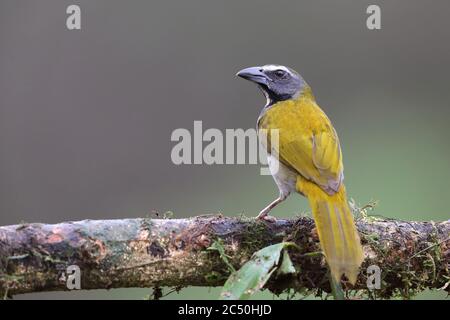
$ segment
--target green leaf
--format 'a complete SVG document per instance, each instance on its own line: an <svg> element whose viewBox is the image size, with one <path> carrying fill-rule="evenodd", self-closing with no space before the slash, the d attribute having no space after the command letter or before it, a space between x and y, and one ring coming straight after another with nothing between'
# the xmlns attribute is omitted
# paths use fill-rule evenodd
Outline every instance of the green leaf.
<svg viewBox="0 0 450 320"><path fill-rule="evenodd" d="M283 250L283 259L279 268L278 269L278 274L292 274L296 272L296 270L291 260L287 251L285 250Z"/></svg>
<svg viewBox="0 0 450 320"><path fill-rule="evenodd" d="M224 300L243 300L247 299L263 287L273 273L277 268L282 250L291 246L296 246L295 244L287 242L272 245L264 248L255 253L250 260L243 265L237 272L232 273L224 285L220 298ZM283 258L283 270L290 272L295 271L292 264L286 252L287 258Z"/></svg>

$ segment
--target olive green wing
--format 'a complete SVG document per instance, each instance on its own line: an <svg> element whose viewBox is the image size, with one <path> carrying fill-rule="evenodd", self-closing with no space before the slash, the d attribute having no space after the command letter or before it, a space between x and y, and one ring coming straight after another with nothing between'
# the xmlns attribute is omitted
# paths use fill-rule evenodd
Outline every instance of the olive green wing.
<svg viewBox="0 0 450 320"><path fill-rule="evenodd" d="M270 133L267 137L269 143L268 145L272 154L278 149L278 156L280 161L295 170L305 178L314 182L330 193L338 190L343 178L343 172L342 153L337 135L328 118L318 106L305 109L303 114L294 109L289 108L274 110L276 112L282 112L282 116L269 113L266 116L272 117L272 121L265 121L266 129L279 129L278 146L272 141Z"/></svg>

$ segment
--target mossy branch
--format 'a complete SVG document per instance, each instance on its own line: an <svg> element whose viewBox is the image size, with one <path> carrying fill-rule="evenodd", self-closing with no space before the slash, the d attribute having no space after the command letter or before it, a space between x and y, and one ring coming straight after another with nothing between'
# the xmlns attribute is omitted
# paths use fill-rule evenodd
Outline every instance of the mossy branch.
<svg viewBox="0 0 450 320"><path fill-rule="evenodd" d="M258 250L269 245L285 241L295 242L300 249L290 250L289 254L297 272L288 276L273 277L265 286L276 294L284 292L315 293L331 292L326 265L322 255L309 253L320 251L317 235L311 218L303 217L270 223L244 218L232 218L214 215L194 217L187 219L154 219L88 220L55 224L25 224L0 227L0 293L4 296L33 292L67 290L67 266L76 265L81 269L81 289L102 289L130 287L149 287L222 286L233 268L238 269ZM369 294L384 298L398 295L407 296L427 288L449 290L450 234L450 221L440 222L410 222L384 219L364 218L357 222L366 257L357 283L353 288L344 280L342 285L346 292L366 292L367 266L376 265L381 268L381 288ZM223 245L224 252L208 249L217 240Z"/></svg>

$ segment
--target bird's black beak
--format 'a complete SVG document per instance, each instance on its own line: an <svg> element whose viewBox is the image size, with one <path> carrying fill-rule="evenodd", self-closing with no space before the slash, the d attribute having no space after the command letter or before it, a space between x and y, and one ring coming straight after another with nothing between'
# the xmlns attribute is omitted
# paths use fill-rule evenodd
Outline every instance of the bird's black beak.
<svg viewBox="0 0 450 320"><path fill-rule="evenodd" d="M257 83L257 84L266 85L268 84L268 79L264 72L263 71L262 67L251 67L240 70L236 75L247 80Z"/></svg>

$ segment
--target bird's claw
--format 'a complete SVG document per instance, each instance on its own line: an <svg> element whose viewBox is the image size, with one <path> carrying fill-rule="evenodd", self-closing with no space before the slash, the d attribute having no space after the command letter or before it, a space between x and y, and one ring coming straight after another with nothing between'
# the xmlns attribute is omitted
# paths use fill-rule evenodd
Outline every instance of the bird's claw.
<svg viewBox="0 0 450 320"><path fill-rule="evenodd" d="M272 216L270 216L267 214L259 214L256 218L256 219L266 221L271 223L275 223L276 222L276 218Z"/></svg>

